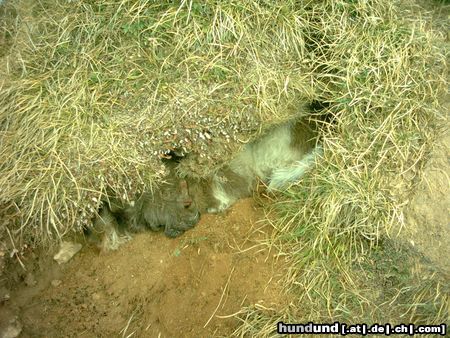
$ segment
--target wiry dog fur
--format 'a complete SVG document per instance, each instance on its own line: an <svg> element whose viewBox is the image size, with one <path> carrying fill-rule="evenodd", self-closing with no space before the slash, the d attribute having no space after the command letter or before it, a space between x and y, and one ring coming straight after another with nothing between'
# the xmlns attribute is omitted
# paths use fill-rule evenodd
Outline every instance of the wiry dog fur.
<svg viewBox="0 0 450 338"><path fill-rule="evenodd" d="M164 228L164 233L169 237L177 237L198 223L200 215L195 203L189 195L187 182L176 177L172 176L165 185L153 193L144 193L127 213L131 214L130 221L130 229L133 231L140 231L148 228L154 231Z"/></svg>
<svg viewBox="0 0 450 338"><path fill-rule="evenodd" d="M110 208L103 206L95 220L92 228L86 231L90 242L95 244L102 251L117 250L120 245L131 239L130 235L122 224L118 220L115 214L111 212Z"/></svg>
<svg viewBox="0 0 450 338"><path fill-rule="evenodd" d="M173 165L170 164L171 171L164 184L152 192L145 192L133 204L124 206L112 199L105 201L103 206L95 220L93 227L88 234L91 241L97 243L101 250L116 250L123 243L131 238L130 232L139 232L148 229L155 231L164 230L165 235L172 238L179 236L199 222L200 214L195 203L190 196L186 180L178 178L173 171Z"/></svg>
<svg viewBox="0 0 450 338"><path fill-rule="evenodd" d="M94 226L94 232L103 234L102 247L112 249L118 248L119 244L129 238L127 230L134 232L150 229L154 231L162 229L168 237L177 237L199 222L200 212L219 212L225 210L240 198L251 196L259 180L263 181L271 190L281 189L298 180L314 162L317 155L321 152L320 147L316 146L317 140L317 128L316 123L304 118L297 121L291 121L280 125L270 130L262 137L244 146L242 150L230 163L208 178L200 180L190 178L182 179L177 176L175 172L176 162L165 162L170 170L170 174L165 183L153 192L146 192L132 205L121 207L111 202L101 210Z"/></svg>
<svg viewBox="0 0 450 338"><path fill-rule="evenodd" d="M304 118L297 121L291 121L280 125L270 130L263 136L255 141L245 145L241 152L226 166L220 170L210 178L202 180L190 180L191 191L201 211L212 212L219 212L225 210L240 198L251 196L258 180L263 181L272 190L281 189L298 180L314 162L315 158L320 152L320 147L316 147L317 135L317 124Z"/></svg>

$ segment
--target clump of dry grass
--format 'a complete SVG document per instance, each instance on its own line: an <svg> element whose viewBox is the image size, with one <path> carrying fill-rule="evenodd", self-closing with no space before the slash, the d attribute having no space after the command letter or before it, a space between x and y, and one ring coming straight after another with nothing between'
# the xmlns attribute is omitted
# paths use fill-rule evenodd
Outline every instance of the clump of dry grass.
<svg viewBox="0 0 450 338"><path fill-rule="evenodd" d="M17 27L16 41L7 57L0 95L1 154L0 173L0 203L14 205L21 213L14 228L22 234L34 234L38 241L78 229L89 222L107 190L125 201L133 199L135 193L160 182L165 174L158 157L166 151L175 148L190 154L183 170L202 176L228 159L239 146L238 139L246 140L263 127L297 114L304 98L312 97L310 65L312 61L307 55L304 30L306 22L290 9L294 4L281 2L274 7L255 2L225 1L200 4L185 0L179 4L135 1L43 1L29 3L26 11L22 10L26 3L18 0L10 5L16 4L22 25Z"/></svg>
<svg viewBox="0 0 450 338"><path fill-rule="evenodd" d="M236 316L241 323L232 335L238 337L254 336L263 337L279 337L276 331L277 323L281 321L285 323L333 323L337 321L349 324L364 323L368 325L390 323L394 325L405 323L413 323L417 325L435 325L448 324L450 285L442 271L435 271L429 261L424 260L407 245L385 238L383 243L366 255L361 255L358 261L350 265L336 257L325 257L312 259L306 255L299 257L305 260L304 264L291 267L296 272L295 277L286 283L286 290L291 298L291 303L283 309L267 309L257 304L242 309Z"/></svg>
<svg viewBox="0 0 450 338"><path fill-rule="evenodd" d="M448 282L438 274L414 272L406 249L389 250L382 238L395 238L404 226L402 208L406 203L445 116L441 112L439 97L446 91L445 60L440 43L444 37L429 29L416 13L408 13L406 8L388 1L309 1L302 17L310 23L306 39L308 50L312 54L314 74L312 84L316 91L318 100L328 103L319 114L333 115L335 124L324 124L322 141L323 157L317 160L316 169L308 174L302 181L284 194L274 207L279 235L276 239L283 256L290 261L291 266L284 280L285 290L294 297L291 310L286 309L274 314L252 308L238 316L244 323L235 334L243 336L250 330L260 330L262 336L272 336L278 318L290 318L291 322L331 322L338 320L350 323L405 322L439 324L448 320ZM387 293L385 288L394 288L394 293ZM377 255L390 263L382 264ZM362 262L366 262L363 269L357 268Z"/></svg>

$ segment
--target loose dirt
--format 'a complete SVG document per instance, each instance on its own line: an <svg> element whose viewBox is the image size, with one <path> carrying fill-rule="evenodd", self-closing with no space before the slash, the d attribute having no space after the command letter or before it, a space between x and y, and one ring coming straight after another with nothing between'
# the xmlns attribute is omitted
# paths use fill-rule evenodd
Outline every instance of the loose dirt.
<svg viewBox="0 0 450 338"><path fill-rule="evenodd" d="M449 175L450 171L450 134L437 143L435 151L432 157L425 168L424 177L406 210L406 221L405 234L411 244L415 247L435 265L450 275L450 179Z"/></svg>
<svg viewBox="0 0 450 338"><path fill-rule="evenodd" d="M48 259L32 272L22 271L8 277L14 281L7 306L2 308L4 317L10 320L17 316L23 327L21 337L97 337L128 336L134 333L134 337L203 337L217 335L227 336L238 326L238 321L231 315L237 312L245 305L256 304L274 308L286 302L282 295L281 287L277 282L282 272L281 265L274 260L274 254L261 242L272 230L267 224L257 221L263 218L262 209L255 207L251 199L238 202L226 215L204 215L196 228L177 239L166 238L163 234L150 232L140 234L114 252L100 253L93 247L86 246L67 265L59 266Z"/></svg>

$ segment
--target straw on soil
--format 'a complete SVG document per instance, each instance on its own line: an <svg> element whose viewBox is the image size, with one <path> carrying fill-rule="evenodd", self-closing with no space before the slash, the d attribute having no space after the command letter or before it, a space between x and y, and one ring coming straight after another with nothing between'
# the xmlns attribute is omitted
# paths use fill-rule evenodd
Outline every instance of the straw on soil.
<svg viewBox="0 0 450 338"><path fill-rule="evenodd" d="M303 104L316 99L323 107L316 114L332 116L333 123L324 123L321 129L323 153L315 168L302 181L277 197L275 222L280 234L274 241L292 265L285 278L285 288L292 296L292 305L276 310L251 307L239 313L242 323L235 335L272 336L276 321L297 322L319 321L440 323L448 319L448 284L432 272L413 272L412 256L405 247L390 243L403 225L402 211L443 121L438 99L445 89L445 57L442 47L443 36L431 30L415 8L402 6L404 2L383 0L359 1L260 1L153 2L135 1L59 1L32 2L12 25L16 28L4 64L0 95L0 205L5 205L15 234L34 235L37 242L78 229L89 222L107 192L129 201L136 193L162 182L165 173L158 156L174 147L189 155L179 170L202 177L224 163L237 151L240 143L256 136L263 128L304 113Z"/></svg>

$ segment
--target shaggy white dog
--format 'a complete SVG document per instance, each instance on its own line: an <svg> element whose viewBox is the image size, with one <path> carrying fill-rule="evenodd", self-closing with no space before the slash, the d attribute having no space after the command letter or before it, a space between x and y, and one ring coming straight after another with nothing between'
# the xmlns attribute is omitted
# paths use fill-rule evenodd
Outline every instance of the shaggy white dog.
<svg viewBox="0 0 450 338"><path fill-rule="evenodd" d="M304 118L297 121L291 121L277 126L255 141L245 145L242 150L229 164L221 169L210 178L203 180L188 180L190 185L190 192L201 211L213 213L225 210L237 200L251 195L259 179L263 182L272 190L282 189L299 180L304 174L307 169L311 167L317 157L321 152L321 147L317 145L317 124Z"/></svg>

